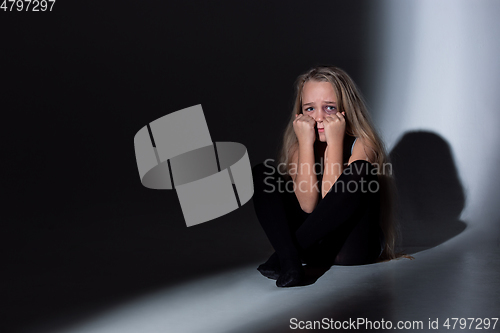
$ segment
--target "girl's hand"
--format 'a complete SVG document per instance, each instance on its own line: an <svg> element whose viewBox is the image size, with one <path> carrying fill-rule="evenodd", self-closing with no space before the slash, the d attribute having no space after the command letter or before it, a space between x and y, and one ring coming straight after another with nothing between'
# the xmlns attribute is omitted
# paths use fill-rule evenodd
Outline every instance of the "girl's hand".
<svg viewBox="0 0 500 333"><path fill-rule="evenodd" d="M308 146L308 145L312 146L316 139L315 128L316 122L313 118L308 115L302 114L295 114L296 118L293 122L293 126L294 130L299 142L299 145L304 145Z"/></svg>
<svg viewBox="0 0 500 333"><path fill-rule="evenodd" d="M323 125L325 129L325 133L327 145L332 145L339 142L343 142L343 140L345 133L345 112L339 113L341 112L337 112L333 115L326 115L323 121Z"/></svg>

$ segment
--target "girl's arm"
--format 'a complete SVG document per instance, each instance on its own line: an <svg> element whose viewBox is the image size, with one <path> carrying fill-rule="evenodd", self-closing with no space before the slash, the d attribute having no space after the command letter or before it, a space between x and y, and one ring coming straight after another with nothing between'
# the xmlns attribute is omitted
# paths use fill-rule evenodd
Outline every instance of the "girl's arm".
<svg viewBox="0 0 500 333"><path fill-rule="evenodd" d="M302 210L307 213L311 213L317 205L319 198L319 190L317 186L317 177L315 173L314 166L315 161L314 154L314 150L313 146L296 144L294 153L293 154L291 160L290 176L292 177L294 184L294 191Z"/></svg>
<svg viewBox="0 0 500 333"><path fill-rule="evenodd" d="M325 129L325 133L327 145L325 152L325 165L322 187L322 199L328 193L333 185L343 172L343 142L345 134L345 112L337 112L334 114L325 116L323 123Z"/></svg>
<svg viewBox="0 0 500 333"><path fill-rule="evenodd" d="M343 172L343 137L332 145L329 144L326 149L324 159L325 160L324 167L322 185L322 197L323 199L333 185Z"/></svg>

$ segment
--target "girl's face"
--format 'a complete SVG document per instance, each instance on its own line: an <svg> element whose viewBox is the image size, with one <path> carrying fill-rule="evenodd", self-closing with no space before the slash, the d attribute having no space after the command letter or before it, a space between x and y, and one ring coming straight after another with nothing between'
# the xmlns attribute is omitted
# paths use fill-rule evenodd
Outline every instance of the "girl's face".
<svg viewBox="0 0 500 333"><path fill-rule="evenodd" d="M323 121L325 116L329 115L333 115L337 112L337 98L333 86L328 82L308 81L303 85L302 96L302 114L311 116L316 121L316 125L315 129L317 137L321 142L326 142L326 137L324 131Z"/></svg>

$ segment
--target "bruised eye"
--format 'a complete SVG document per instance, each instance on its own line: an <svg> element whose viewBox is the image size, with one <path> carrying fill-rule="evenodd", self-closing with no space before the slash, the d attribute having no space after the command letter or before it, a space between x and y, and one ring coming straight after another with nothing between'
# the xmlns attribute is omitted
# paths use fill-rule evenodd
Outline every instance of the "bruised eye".
<svg viewBox="0 0 500 333"><path fill-rule="evenodd" d="M331 106L326 106L325 108L327 112L332 113L336 111L338 109L334 106L329 105Z"/></svg>

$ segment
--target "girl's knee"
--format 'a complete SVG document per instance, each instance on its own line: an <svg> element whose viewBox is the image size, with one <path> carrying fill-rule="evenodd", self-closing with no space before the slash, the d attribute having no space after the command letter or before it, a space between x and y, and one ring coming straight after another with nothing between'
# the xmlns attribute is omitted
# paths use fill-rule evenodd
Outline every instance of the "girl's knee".
<svg viewBox="0 0 500 333"><path fill-rule="evenodd" d="M253 177L257 179L261 179L266 177L273 176L273 177L277 175L276 168L272 165L263 163L259 163L252 167L252 173Z"/></svg>
<svg viewBox="0 0 500 333"><path fill-rule="evenodd" d="M371 192L378 192L379 185L378 181L377 170L370 162L363 160L356 160L347 167L333 186L335 192L345 192L346 190L351 193L361 191L362 193Z"/></svg>
<svg viewBox="0 0 500 333"><path fill-rule="evenodd" d="M261 174L263 173L265 168L264 163L258 163L252 167L252 174L256 175Z"/></svg>
<svg viewBox="0 0 500 333"><path fill-rule="evenodd" d="M265 177L265 167L263 163L260 163L252 167L252 175L254 183L262 183Z"/></svg>
<svg viewBox="0 0 500 333"><path fill-rule="evenodd" d="M268 187L274 188L279 180L279 175L276 171L273 165L267 165L264 163L260 163L252 167L252 173L254 185L254 189L259 189L264 188L268 189Z"/></svg>
<svg viewBox="0 0 500 333"><path fill-rule="evenodd" d="M377 175L377 171L375 167L369 162L365 160L358 160L351 162L348 167L344 169L344 173L347 175L358 177L364 177Z"/></svg>

